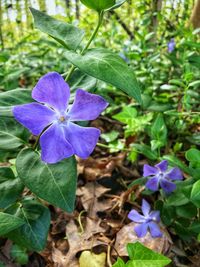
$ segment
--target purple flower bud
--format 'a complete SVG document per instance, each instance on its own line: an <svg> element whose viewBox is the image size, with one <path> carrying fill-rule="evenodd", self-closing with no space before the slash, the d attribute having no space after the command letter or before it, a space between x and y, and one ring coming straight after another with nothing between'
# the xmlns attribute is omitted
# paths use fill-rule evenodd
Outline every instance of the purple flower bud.
<svg viewBox="0 0 200 267"><path fill-rule="evenodd" d="M174 40L174 38L172 38L168 44L168 52L171 53L174 51L176 44Z"/></svg>
<svg viewBox="0 0 200 267"><path fill-rule="evenodd" d="M147 182L145 186L150 190L153 191L157 191L159 188L159 186L168 194L172 192L176 189L176 185L171 181L178 180L182 180L183 178L182 174L179 168L176 167L169 170L168 169L168 164L167 160L163 160L163 161L153 167L149 165L145 164L143 168L143 176L146 177L150 177Z"/></svg>
<svg viewBox="0 0 200 267"><path fill-rule="evenodd" d="M13 113L16 120L21 123L24 127L28 128L31 133L35 135L41 135L40 139L41 153L42 160L48 163L55 163L71 156L74 154L84 159L88 157L94 150L100 134L100 130L93 127L88 128L79 126L74 122L92 120L96 119L99 115L109 104L100 96L86 92L80 89L76 91L75 99L73 104L69 109L68 105L70 96L70 89L68 84L64 80L61 75L55 72L51 72L42 77L38 82L32 92L32 98L40 103L36 102L13 107Z"/></svg>
<svg viewBox="0 0 200 267"><path fill-rule="evenodd" d="M142 211L143 215L140 214L135 210L134 209L129 212L128 217L131 220L137 224L134 229L138 237L144 237L147 233L147 232L149 229L151 236L154 238L163 236L162 235L162 233L158 225L158 224L160 221L160 212L158 211L150 211L150 207L149 203L145 200L143 198L142 203Z"/></svg>

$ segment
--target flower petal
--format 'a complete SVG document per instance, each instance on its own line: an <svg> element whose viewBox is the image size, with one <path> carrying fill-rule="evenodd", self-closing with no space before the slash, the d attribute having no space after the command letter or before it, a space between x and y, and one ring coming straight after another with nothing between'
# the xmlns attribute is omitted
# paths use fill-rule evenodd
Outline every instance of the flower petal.
<svg viewBox="0 0 200 267"><path fill-rule="evenodd" d="M160 211L151 211L149 215L150 218L155 221L158 222L160 221Z"/></svg>
<svg viewBox="0 0 200 267"><path fill-rule="evenodd" d="M175 183L169 181L166 179L161 179L160 181L160 185L163 190L168 194L172 192L176 189L176 184L173 184Z"/></svg>
<svg viewBox="0 0 200 267"><path fill-rule="evenodd" d="M155 177L150 178L145 185L146 187L147 188L152 191L157 191L159 186L159 179L156 175Z"/></svg>
<svg viewBox="0 0 200 267"><path fill-rule="evenodd" d="M59 111L66 111L66 107L67 108L70 95L70 90L68 85L64 80L61 75L55 72L51 72L40 78L40 79L34 88L32 92L32 96L37 102L48 104L49 106L54 108Z"/></svg>
<svg viewBox="0 0 200 267"><path fill-rule="evenodd" d="M150 230L151 236L154 238L162 237L163 234L162 233L158 225L154 222L150 222L149 224L148 222L148 226Z"/></svg>
<svg viewBox="0 0 200 267"><path fill-rule="evenodd" d="M182 180L183 178L182 172L181 172L179 168L175 167L176 168L172 168L171 171L170 169L168 173L166 173L166 176L172 180Z"/></svg>
<svg viewBox="0 0 200 267"><path fill-rule="evenodd" d="M141 223L143 224L136 225L134 228L135 231L137 236L140 238L145 236L147 234L148 224L146 223Z"/></svg>
<svg viewBox="0 0 200 267"><path fill-rule="evenodd" d="M142 223L146 221L145 220L144 216L143 216L137 212L137 211L133 209L133 210L130 211L128 215L128 218L134 222L138 223Z"/></svg>
<svg viewBox="0 0 200 267"><path fill-rule="evenodd" d="M143 176L146 177L152 175L156 175L158 172L157 168L151 166L147 164L145 164L143 168Z"/></svg>
<svg viewBox="0 0 200 267"><path fill-rule="evenodd" d="M29 103L31 104L26 104L13 107L12 111L14 116L17 121L30 130L32 134L37 135L38 135L43 131L45 127L51 124L55 118L56 115L54 111L47 107L41 104L37 103Z"/></svg>
<svg viewBox="0 0 200 267"><path fill-rule="evenodd" d="M142 211L145 217L147 217L149 214L151 208L148 202L144 199L142 201Z"/></svg>
<svg viewBox="0 0 200 267"><path fill-rule="evenodd" d="M87 128L86 127L82 127L73 123L69 122L67 126L66 128L65 126L65 134L66 138L68 141L72 146L76 155L84 159L88 157L93 151L96 145L100 135L100 130L96 128L91 127Z"/></svg>
<svg viewBox="0 0 200 267"><path fill-rule="evenodd" d="M65 136L64 132L63 127L59 126L62 125L56 123L51 126L41 135L40 139L40 143L42 152L41 156L42 160L46 162L51 164L56 163L60 161L73 155L74 153L73 149L71 145L66 139Z"/></svg>
<svg viewBox="0 0 200 267"><path fill-rule="evenodd" d="M97 118L100 114L108 105L108 103L100 96L86 92L86 91L79 89L76 92L76 94L74 102L68 114L70 116L70 120L73 121L78 121L93 120Z"/></svg>
<svg viewBox="0 0 200 267"><path fill-rule="evenodd" d="M164 160L159 163L154 166L160 170L160 171L165 172L167 170L168 166L168 161L166 160Z"/></svg>

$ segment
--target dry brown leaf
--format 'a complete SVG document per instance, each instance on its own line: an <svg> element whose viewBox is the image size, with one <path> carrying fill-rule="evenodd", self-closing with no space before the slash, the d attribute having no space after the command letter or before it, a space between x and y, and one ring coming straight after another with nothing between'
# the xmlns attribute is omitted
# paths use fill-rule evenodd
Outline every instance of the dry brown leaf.
<svg viewBox="0 0 200 267"><path fill-rule="evenodd" d="M84 208L87 212L89 217L96 217L96 213L100 211L105 211L112 207L112 200L110 199L103 200L99 201L100 196L101 197L111 189L106 188L99 184L95 182L91 182L84 185L84 186L77 189L77 197L78 195L81 199L82 204Z"/></svg>
<svg viewBox="0 0 200 267"><path fill-rule="evenodd" d="M86 224L84 228L84 232L83 233L79 233L78 228L74 221L72 219L67 225L66 230L66 234L69 245L69 251L65 254L62 253L60 249L55 247L55 244L52 252L52 256L54 263L56 267L63 267L67 266L74 267L78 267L78 261L76 257L76 254L81 251L87 250L91 250L95 247L99 245L106 245L106 244L98 239L98 235L99 237L105 230L100 225L100 221L98 221L91 219L87 217L86 220Z"/></svg>
<svg viewBox="0 0 200 267"><path fill-rule="evenodd" d="M101 158L93 159L95 158L89 157L88 159L84 160L79 158L78 161L78 170L79 174L82 174L87 181L93 181L100 178L107 177L111 177L113 171L116 167L121 166L124 160L125 156L125 154L123 153L121 153L116 156L112 156Z"/></svg>
<svg viewBox="0 0 200 267"><path fill-rule="evenodd" d="M160 238L152 238L149 232L148 232L146 236L142 238L138 238L136 234L135 233L134 228L136 225L136 223L132 222L127 225L123 226L119 232L117 233L115 245L114 246L116 250L120 256L128 256L128 254L126 248L127 243L133 243L138 241L142 243L147 247L159 253L165 253L169 250L170 246L172 243L171 239L168 234L166 230L162 228L163 236Z"/></svg>

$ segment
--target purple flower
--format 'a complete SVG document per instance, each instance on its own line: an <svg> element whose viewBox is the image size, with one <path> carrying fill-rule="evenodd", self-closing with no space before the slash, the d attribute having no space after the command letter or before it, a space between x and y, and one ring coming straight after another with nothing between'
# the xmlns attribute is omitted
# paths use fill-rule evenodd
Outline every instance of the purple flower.
<svg viewBox="0 0 200 267"><path fill-rule="evenodd" d="M13 113L16 120L29 129L32 134L37 135L41 135L40 139L41 153L42 160L48 163L55 163L74 154L84 159L90 155L94 149L98 140L100 134L100 130L92 127L86 128L75 124L75 121L95 120L103 110L107 107L108 103L100 96L89 93L79 89L76 92L75 99L73 105L69 108L70 89L68 85L64 80L61 75L55 72L51 72L42 77L38 82L32 92L32 98L38 102L13 107Z"/></svg>
<svg viewBox="0 0 200 267"><path fill-rule="evenodd" d="M157 191L160 185L163 190L168 194L175 190L176 188L176 184L175 184L169 180L182 180L183 178L182 174L179 168L176 167L169 170L168 169L168 164L167 160L163 160L163 161L153 167L149 165L145 164L143 168L143 176L146 177L150 176L150 177L146 184L146 187L152 191Z"/></svg>
<svg viewBox="0 0 200 267"><path fill-rule="evenodd" d="M162 236L162 233L157 223L160 221L160 212L158 211L150 211L150 207L149 203L145 200L143 198L142 203L142 209L143 215L140 214L135 210L134 209L129 212L128 217L128 218L134 222L138 223L138 225L136 225L134 229L138 237L144 237L147 233L148 229L149 230L151 235L153 238L160 237Z"/></svg>
<svg viewBox="0 0 200 267"><path fill-rule="evenodd" d="M173 37L168 44L168 52L170 53L174 51L176 43L175 42Z"/></svg>

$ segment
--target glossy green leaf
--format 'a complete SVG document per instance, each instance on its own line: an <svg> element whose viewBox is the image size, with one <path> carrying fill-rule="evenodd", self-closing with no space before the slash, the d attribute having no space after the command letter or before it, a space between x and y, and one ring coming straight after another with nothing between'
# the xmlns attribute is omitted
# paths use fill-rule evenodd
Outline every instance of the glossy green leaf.
<svg viewBox="0 0 200 267"><path fill-rule="evenodd" d="M196 206L196 207L200 208L200 180L196 181L198 182L195 182L192 188L191 195L191 200Z"/></svg>
<svg viewBox="0 0 200 267"><path fill-rule="evenodd" d="M114 267L126 267L126 265L122 259L120 257L119 259L118 257L117 262L116 262L111 266Z"/></svg>
<svg viewBox="0 0 200 267"><path fill-rule="evenodd" d="M18 88L13 90L0 93L0 106L7 106L5 107L11 106L23 104L25 103L34 102L34 101L31 96L31 90L29 89L24 89Z"/></svg>
<svg viewBox="0 0 200 267"><path fill-rule="evenodd" d="M129 267L163 267L168 265L171 261L171 260L163 255L162 255L151 250L140 243L138 242L134 243L129 243L127 246L127 248L130 260L127 265Z"/></svg>
<svg viewBox="0 0 200 267"><path fill-rule="evenodd" d="M50 224L50 214L49 210L38 202L34 200L30 199L26 199L21 202L20 208L16 208L15 213L20 217L26 222L22 226L8 233L6 236L17 244L30 250L40 251L43 250L46 244L47 237ZM37 212L37 216L35 218L35 212Z"/></svg>
<svg viewBox="0 0 200 267"><path fill-rule="evenodd" d="M76 171L76 162L74 157L69 158L62 161L56 164L46 164L45 162L41 161L40 154L36 152L31 149L23 149L19 154L16 161L16 166L19 177L28 188L39 197L64 210L68 212L72 212L74 208L76 185L77 176Z"/></svg>
<svg viewBox="0 0 200 267"><path fill-rule="evenodd" d="M117 0L94 0L96 1L92 0L81 0L82 3L89 8L95 10L99 12L109 8L115 5L116 1Z"/></svg>
<svg viewBox="0 0 200 267"><path fill-rule="evenodd" d="M10 256L11 254L12 259L16 260L14 261L16 262L22 265L23 265L27 264L29 259L28 254L26 251L26 249L17 245L18 244L13 244L10 251Z"/></svg>
<svg viewBox="0 0 200 267"><path fill-rule="evenodd" d="M74 50L78 47L84 36L84 31L72 25L58 20L53 18L54 17L49 16L44 13L37 10L33 8L30 8L32 14L34 18L35 26L37 28L41 31L48 34L64 46L69 49Z"/></svg>
<svg viewBox="0 0 200 267"><path fill-rule="evenodd" d="M25 223L23 219L17 217L6 213L0 212L0 236L4 235L13 230L21 226Z"/></svg>
<svg viewBox="0 0 200 267"><path fill-rule="evenodd" d="M24 186L20 179L19 178L15 178L14 174L10 168L6 167L0 167L0 208L5 208L9 205L16 201L17 199L20 195L24 187Z"/></svg>
<svg viewBox="0 0 200 267"><path fill-rule="evenodd" d="M0 149L5 150L11 150L16 149L23 145L27 139L27 130L23 127L16 121L12 118L0 118Z"/></svg>
<svg viewBox="0 0 200 267"><path fill-rule="evenodd" d="M70 51L65 52L65 57L73 64L87 74L108 83L112 84L126 93L130 96L133 97L140 103L142 102L141 99L140 88L133 71L119 56L110 51L106 49L99 48L97 49L91 49L87 51L84 55L80 55L74 52Z"/></svg>

